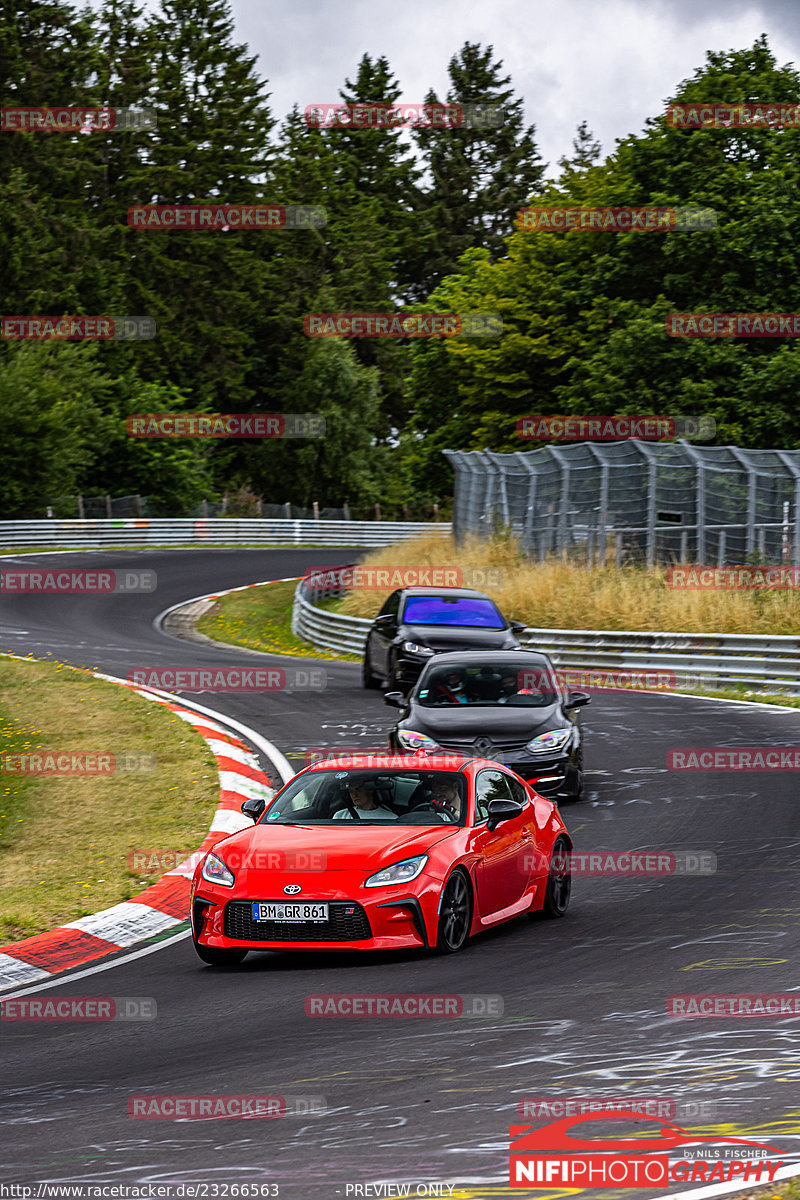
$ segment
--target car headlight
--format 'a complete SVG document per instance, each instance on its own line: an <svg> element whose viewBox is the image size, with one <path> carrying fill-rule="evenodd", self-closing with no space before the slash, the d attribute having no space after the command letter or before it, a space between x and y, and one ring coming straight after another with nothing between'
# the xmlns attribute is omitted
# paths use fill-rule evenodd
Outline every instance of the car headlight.
<svg viewBox="0 0 800 1200"><path fill-rule="evenodd" d="M375 887L407 883L415 879L422 871L428 860L428 855L419 855L399 862L385 868L368 878L365 882L364 887Z"/></svg>
<svg viewBox="0 0 800 1200"><path fill-rule="evenodd" d="M400 729L397 734L398 740L403 748L411 750L435 750L440 748L438 743L427 735L413 730L404 730Z"/></svg>
<svg viewBox="0 0 800 1200"><path fill-rule="evenodd" d="M407 641L403 643L403 650L407 653L428 657L434 654L434 650L417 642Z"/></svg>
<svg viewBox="0 0 800 1200"><path fill-rule="evenodd" d="M235 881L234 875L222 859L211 851L206 857L201 872L202 878L211 883L233 888Z"/></svg>
<svg viewBox="0 0 800 1200"><path fill-rule="evenodd" d="M571 737L571 729L560 729L543 733L527 743L527 749L533 752L547 753L562 750Z"/></svg>

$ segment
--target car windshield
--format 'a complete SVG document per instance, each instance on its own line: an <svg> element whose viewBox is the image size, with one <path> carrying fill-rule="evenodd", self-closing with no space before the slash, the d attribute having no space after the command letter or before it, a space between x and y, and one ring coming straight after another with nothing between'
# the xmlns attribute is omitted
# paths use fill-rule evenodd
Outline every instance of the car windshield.
<svg viewBox="0 0 800 1200"><path fill-rule="evenodd" d="M492 601L487 598L474 597L420 596L409 596L406 601L402 619L406 624L423 625L474 627L496 629L505 628L505 621Z"/></svg>
<svg viewBox="0 0 800 1200"><path fill-rule="evenodd" d="M543 708L556 703L560 698L557 680L551 666L538 664L521 667L519 663L501 663L464 667L430 666L421 679L415 700L424 707L482 706L487 707Z"/></svg>
<svg viewBox="0 0 800 1200"><path fill-rule="evenodd" d="M417 769L383 771L350 769L325 769L302 774L291 781L265 812L262 822L272 824L328 824L351 828L354 822L365 824L435 825L464 824L467 808L467 783L465 777L458 772Z"/></svg>

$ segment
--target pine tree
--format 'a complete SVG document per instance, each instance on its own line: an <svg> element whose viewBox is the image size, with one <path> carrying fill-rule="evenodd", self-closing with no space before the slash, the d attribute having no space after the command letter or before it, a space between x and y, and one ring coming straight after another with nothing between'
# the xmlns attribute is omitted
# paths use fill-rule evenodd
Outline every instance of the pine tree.
<svg viewBox="0 0 800 1200"><path fill-rule="evenodd" d="M453 128L415 130L415 136L432 179L424 214L429 228L435 231L435 242L415 272L415 295L423 300L444 277L456 271L460 255L469 248L487 248L495 259L503 254L505 240L514 230L518 213L541 183L544 168L534 140L535 126L524 127L522 99L515 99L509 76L502 76L503 61L494 61L492 45L482 49L479 43L466 42L459 55L451 58L448 68L450 83L446 98L447 105L482 106L485 118ZM435 92L430 90L425 103L440 103ZM499 124L490 124L493 112L498 114Z"/></svg>

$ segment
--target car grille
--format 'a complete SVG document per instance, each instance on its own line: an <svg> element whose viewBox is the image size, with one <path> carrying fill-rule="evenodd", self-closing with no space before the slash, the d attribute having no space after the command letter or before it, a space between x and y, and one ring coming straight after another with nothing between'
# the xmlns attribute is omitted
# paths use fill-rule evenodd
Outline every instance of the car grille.
<svg viewBox="0 0 800 1200"><path fill-rule="evenodd" d="M527 744L527 740L498 738L486 739L462 739L450 738L444 740L437 736L437 741L442 748L456 750L466 754L487 757L496 751L511 752L518 752L524 750ZM484 741L479 751L475 741Z"/></svg>
<svg viewBox="0 0 800 1200"><path fill-rule="evenodd" d="M244 941L285 942L329 942L369 940L372 934L367 914L361 906L352 902L328 902L329 918L328 922L282 922L254 921L252 917L252 901L236 900L227 903L224 919L224 932L226 937Z"/></svg>

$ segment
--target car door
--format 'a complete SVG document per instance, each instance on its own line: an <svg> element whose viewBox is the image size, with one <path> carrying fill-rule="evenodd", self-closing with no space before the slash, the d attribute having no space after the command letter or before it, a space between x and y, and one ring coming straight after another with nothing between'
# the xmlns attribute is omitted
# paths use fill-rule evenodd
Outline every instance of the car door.
<svg viewBox="0 0 800 1200"><path fill-rule="evenodd" d="M476 878L482 916L487 916L509 907L521 898L526 889L531 872L531 855L536 851L531 829L533 813L526 796L526 805L518 816L502 822L492 831L487 828L489 802L494 799L520 799L519 795L512 792L510 777L500 770L486 768L478 772L476 779L476 805L473 847L480 857Z"/></svg>
<svg viewBox="0 0 800 1200"><path fill-rule="evenodd" d="M387 599L374 621L370 635L369 653L370 667L379 674L388 675L388 666L389 648L396 635L398 626L397 619L400 604L401 590L396 590Z"/></svg>

